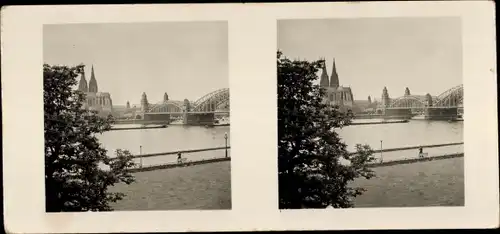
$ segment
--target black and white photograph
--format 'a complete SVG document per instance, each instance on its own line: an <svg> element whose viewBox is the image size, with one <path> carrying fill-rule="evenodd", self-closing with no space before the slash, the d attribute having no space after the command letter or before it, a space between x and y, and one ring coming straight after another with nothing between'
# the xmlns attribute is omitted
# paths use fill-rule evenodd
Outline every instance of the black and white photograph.
<svg viewBox="0 0 500 234"><path fill-rule="evenodd" d="M206 210L231 209L230 142L230 135L227 22L216 21L212 22L163 22L43 25L44 132L45 138L46 212L77 211L172 210Z"/></svg>
<svg viewBox="0 0 500 234"><path fill-rule="evenodd" d="M428 1L388 2L257 3L10 6L1 9L2 154L4 218L6 233L230 232L247 231L304 231L495 228L499 225L497 85L494 3L485 1Z"/></svg>
<svg viewBox="0 0 500 234"><path fill-rule="evenodd" d="M461 22L459 17L436 17L428 18L397 17L389 18L316 19L278 20L278 70L279 200L281 209L319 208L464 206L464 125Z"/></svg>

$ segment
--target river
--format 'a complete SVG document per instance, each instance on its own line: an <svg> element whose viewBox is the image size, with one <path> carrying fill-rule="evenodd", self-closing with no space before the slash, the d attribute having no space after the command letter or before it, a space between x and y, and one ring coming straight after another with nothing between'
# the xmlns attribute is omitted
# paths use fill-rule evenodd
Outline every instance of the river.
<svg viewBox="0 0 500 234"><path fill-rule="evenodd" d="M222 126L210 128L194 126L176 125L170 125L166 128L111 131L104 133L98 137L100 141L113 157L115 149L127 149L134 155L177 151L182 150L186 150L210 148L221 147L225 147L225 133L228 136L227 143L230 147L230 135L229 126ZM216 150L214 151L208 151L192 153L188 153L181 155L185 158L192 161L204 159L225 157L225 150ZM145 158L141 161L144 166L151 165L155 165L176 162L177 155L168 155ZM119 128L128 127L139 127L136 125L120 125ZM230 156L230 150L228 150L228 156ZM139 158L135 162L140 163Z"/></svg>
<svg viewBox="0 0 500 234"><path fill-rule="evenodd" d="M374 150L414 146L440 144L463 142L463 121L457 122L418 120L411 120L407 123L400 123L348 126L342 129L337 130L340 136L347 145L349 151L355 152L355 144L367 144ZM389 152L379 153L375 155L378 158L383 157L384 161L406 158L413 158L419 154L417 149L410 150ZM424 148L424 152L431 156L464 152L463 145L448 146L435 148ZM369 120L356 120L353 122L379 122L383 120L371 119Z"/></svg>
<svg viewBox="0 0 500 234"><path fill-rule="evenodd" d="M210 128L178 125L171 125L166 128L116 131L106 132L98 137L110 154L117 148L127 149L133 154L144 154L219 147L225 147L224 134L228 135L228 146L230 146L230 135L229 126L222 126ZM430 121L422 120L412 120L407 123L399 123L349 126L336 130L348 146L348 150L354 152L355 144L369 144L373 150L413 146L463 142L463 122ZM382 157L386 161L417 156L417 150L407 150L402 151L379 153L374 154L378 158ZM187 153L182 156L190 160L225 157L225 150L216 150L193 153ZM455 153L463 153L463 145L424 149L428 156ZM176 155L167 155L145 158L141 161L144 166L171 163L176 161ZM371 119L369 120L355 120L355 122L377 122L382 120ZM135 162L140 163L139 158ZM230 156L230 149L227 154Z"/></svg>

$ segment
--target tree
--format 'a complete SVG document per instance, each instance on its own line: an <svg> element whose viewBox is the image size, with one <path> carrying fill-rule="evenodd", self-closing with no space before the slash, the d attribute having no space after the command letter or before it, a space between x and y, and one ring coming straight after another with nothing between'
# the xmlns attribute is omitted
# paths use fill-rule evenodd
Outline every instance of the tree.
<svg viewBox="0 0 500 234"><path fill-rule="evenodd" d="M46 212L75 211L103 211L112 210L109 203L122 199L125 194L108 192L108 187L119 182L132 183L134 178L127 169L133 167L132 155L126 150L116 150L117 157L113 159L107 156L107 152L100 144L95 135L111 129L112 119L98 116L96 112L86 110L82 107L85 100L85 94L73 89L77 83L76 77L83 72L84 65L74 67L60 66L52 66L45 64L43 68L44 90L44 115L45 159L46 207Z"/></svg>
<svg viewBox="0 0 500 234"><path fill-rule="evenodd" d="M353 116L351 112L341 112L338 106L330 106L323 101L325 91L318 85L313 84L314 80L318 79L317 72L324 64L323 60L313 62L303 61L293 61L285 57L278 50L277 59L278 83L278 137L279 205L280 209L315 208L325 208L330 206L336 208L353 207L352 198L363 193L364 189L349 186L349 182L359 177L370 178L374 176L373 171L368 168L367 164L375 160L372 149L366 145L356 145L356 154L352 155L346 150L346 146L334 130L349 125Z"/></svg>

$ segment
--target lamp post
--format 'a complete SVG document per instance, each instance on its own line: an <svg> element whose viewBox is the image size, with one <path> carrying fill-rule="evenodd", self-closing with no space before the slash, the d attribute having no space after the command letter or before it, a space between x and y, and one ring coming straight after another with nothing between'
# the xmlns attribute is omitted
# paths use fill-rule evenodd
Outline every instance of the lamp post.
<svg viewBox="0 0 500 234"><path fill-rule="evenodd" d="M383 160L383 152L382 154L383 146L383 142L384 141L380 140L380 161L382 164Z"/></svg>
<svg viewBox="0 0 500 234"><path fill-rule="evenodd" d="M140 160L140 167L141 169L143 165L142 164L142 144L140 147L140 157L141 155Z"/></svg>
<svg viewBox="0 0 500 234"><path fill-rule="evenodd" d="M226 131L224 135L225 143L225 156L227 159L228 155L227 146L227 142L228 136Z"/></svg>

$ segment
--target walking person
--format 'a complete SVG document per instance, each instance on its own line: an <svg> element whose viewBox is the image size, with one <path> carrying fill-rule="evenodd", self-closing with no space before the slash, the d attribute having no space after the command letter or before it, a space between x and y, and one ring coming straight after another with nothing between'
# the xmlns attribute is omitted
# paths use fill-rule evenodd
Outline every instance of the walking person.
<svg viewBox="0 0 500 234"><path fill-rule="evenodd" d="M423 149L421 146L419 149L419 158L423 158L424 156Z"/></svg>
<svg viewBox="0 0 500 234"><path fill-rule="evenodd" d="M177 156L178 154L177 161L178 163L182 163L182 161L181 152L178 152Z"/></svg>

